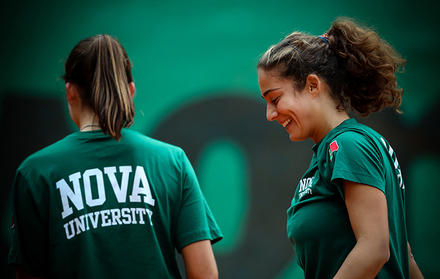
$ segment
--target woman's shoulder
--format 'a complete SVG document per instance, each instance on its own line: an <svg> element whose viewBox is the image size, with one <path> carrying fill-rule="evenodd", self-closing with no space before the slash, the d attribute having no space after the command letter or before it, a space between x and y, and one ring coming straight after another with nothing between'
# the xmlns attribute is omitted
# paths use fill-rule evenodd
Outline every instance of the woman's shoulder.
<svg viewBox="0 0 440 279"><path fill-rule="evenodd" d="M73 144L72 137L73 134L71 134L59 140L36 151L25 158L22 162L17 169L17 171L25 172L32 169L43 169L52 164L58 164L62 160L67 157L71 157L72 145Z"/></svg>
<svg viewBox="0 0 440 279"><path fill-rule="evenodd" d="M382 136L376 131L370 127L356 121L350 121L350 124L343 127L328 140L330 141L337 140L341 142L352 143L367 143L374 144L378 143Z"/></svg>
<svg viewBox="0 0 440 279"><path fill-rule="evenodd" d="M382 161L385 156L386 151L384 147L385 139L380 134L370 127L360 123L356 123L356 124L341 130L341 131L329 140L327 148L331 154L335 150L339 150L339 153L344 153L347 157L360 158L366 155L369 159L374 158L378 161Z"/></svg>
<svg viewBox="0 0 440 279"><path fill-rule="evenodd" d="M178 154L183 153L183 149L178 146L153 138L133 129L122 129L122 141L126 143L134 146L139 149L148 150L152 150L156 153L163 153Z"/></svg>

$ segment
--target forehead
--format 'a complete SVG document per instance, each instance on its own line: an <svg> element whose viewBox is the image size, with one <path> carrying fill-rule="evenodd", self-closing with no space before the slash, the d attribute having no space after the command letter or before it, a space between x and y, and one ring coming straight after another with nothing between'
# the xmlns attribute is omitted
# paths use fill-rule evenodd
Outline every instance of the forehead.
<svg viewBox="0 0 440 279"><path fill-rule="evenodd" d="M266 71L262 69L258 69L258 79L261 91L264 91L273 88L279 87L283 88L287 86L292 84L292 81L288 79L279 76L279 74L274 71Z"/></svg>

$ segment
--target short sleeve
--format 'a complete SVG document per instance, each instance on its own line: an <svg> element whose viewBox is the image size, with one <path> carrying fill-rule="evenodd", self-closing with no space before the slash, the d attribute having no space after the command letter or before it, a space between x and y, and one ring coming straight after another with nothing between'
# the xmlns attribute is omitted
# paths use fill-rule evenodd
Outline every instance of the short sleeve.
<svg viewBox="0 0 440 279"><path fill-rule="evenodd" d="M336 180L341 179L372 186L377 188L384 192L385 192L385 182L383 162L379 148L373 140L362 134L356 132L348 131L337 136L329 145L329 153L331 165L333 165L331 179L332 183Z"/></svg>
<svg viewBox="0 0 440 279"><path fill-rule="evenodd" d="M176 245L179 252L186 246L192 243L203 240L211 240L212 244L224 238L221 231L215 220L213 215L202 193L196 176L191 164L182 150L181 162L182 166L181 170L182 198L180 211L178 216L176 234L177 245Z"/></svg>
<svg viewBox="0 0 440 279"><path fill-rule="evenodd" d="M13 184L12 191L12 222L10 230L11 234L11 244L8 259L9 264L14 265L20 265L23 270L28 274L32 276L39 276L44 275L47 267L47 251L48 247L47 234L47 221L45 217L43 195L32 190L31 183L21 172L17 171Z"/></svg>

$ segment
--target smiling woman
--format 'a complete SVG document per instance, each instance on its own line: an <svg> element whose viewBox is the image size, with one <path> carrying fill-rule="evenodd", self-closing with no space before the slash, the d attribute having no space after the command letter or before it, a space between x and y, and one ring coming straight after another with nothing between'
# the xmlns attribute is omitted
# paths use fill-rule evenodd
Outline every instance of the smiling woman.
<svg viewBox="0 0 440 279"><path fill-rule="evenodd" d="M373 31L348 19L337 19L323 36L313 36L297 32L292 33L279 43L269 48L260 59L257 67L262 97L267 101L266 112L267 121L276 121L285 128L292 142L311 138L315 143L313 149L314 153L309 168L300 180L288 211L287 231L296 251L297 259L307 278L408 278L410 273L422 276L409 252L405 214L405 188L400 167L396 155L390 145L379 133L349 117L349 112L354 111L364 116L390 106L398 111L403 91L397 87L395 73L405 62L394 50Z"/></svg>
<svg viewBox="0 0 440 279"><path fill-rule="evenodd" d="M285 128L289 135L291 140L296 141L304 140L311 137L316 143L334 126L343 121L347 116L345 112L341 111L334 112L331 108L337 106L329 94L317 94L318 90L322 91L326 90L326 85L316 74L312 74L307 77L307 86L310 90L310 94L307 94L306 90L297 90L292 85L292 81L288 79L279 77L275 71L267 71L259 69L259 81L263 97L268 102L266 112L266 116L269 121L277 121ZM328 119L327 123L320 121L321 118Z"/></svg>

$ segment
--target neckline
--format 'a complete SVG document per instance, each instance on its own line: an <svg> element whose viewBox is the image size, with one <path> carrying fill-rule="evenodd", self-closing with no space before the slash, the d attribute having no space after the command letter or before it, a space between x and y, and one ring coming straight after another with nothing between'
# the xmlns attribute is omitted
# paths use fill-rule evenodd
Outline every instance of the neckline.
<svg viewBox="0 0 440 279"><path fill-rule="evenodd" d="M104 134L102 130L100 128L99 130L81 131L77 131L72 134L72 136L73 136L80 139L84 139L101 138L111 138L111 136L107 134Z"/></svg>
<svg viewBox="0 0 440 279"><path fill-rule="evenodd" d="M316 153L320 145L320 144L333 135L341 129L348 125L353 123L357 123L356 119L352 118L349 118L345 120L331 130L317 143L312 146L312 150Z"/></svg>

